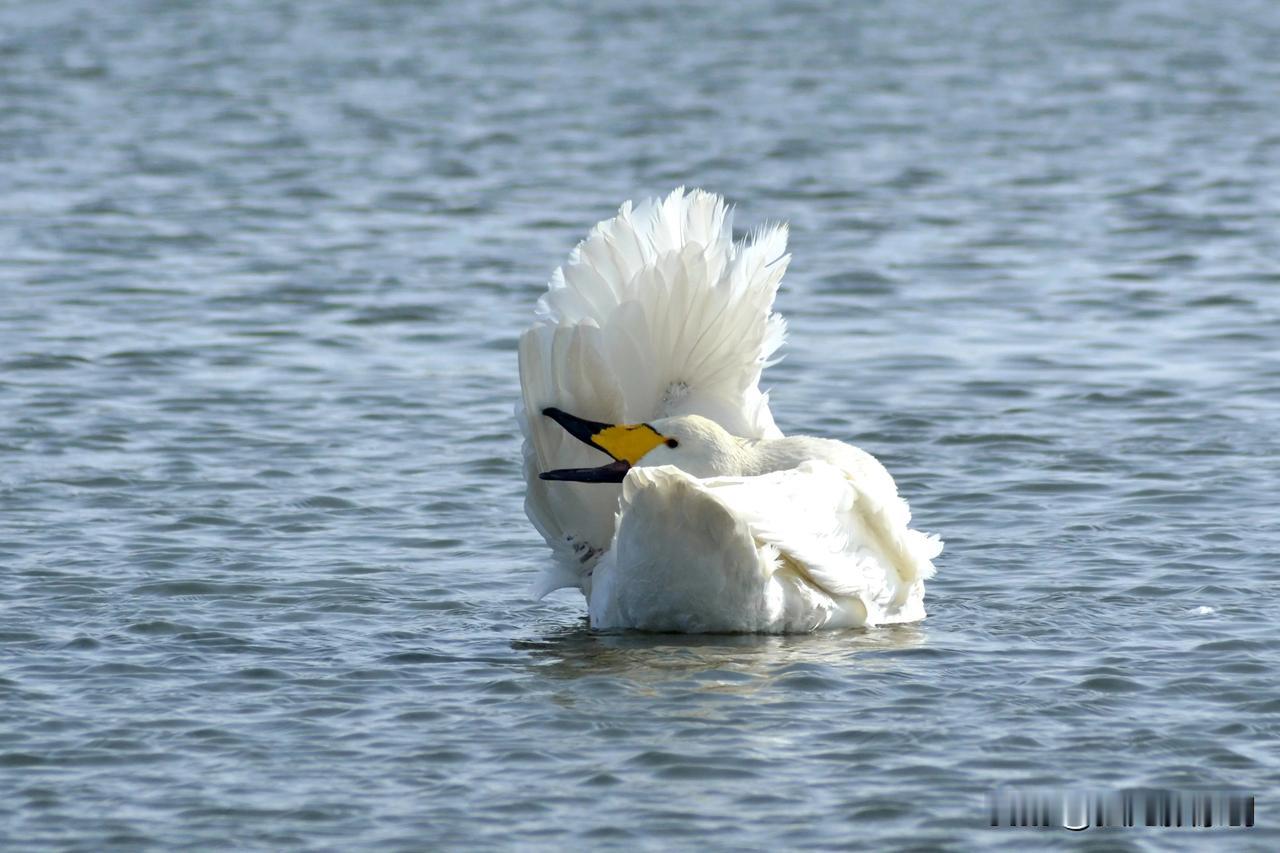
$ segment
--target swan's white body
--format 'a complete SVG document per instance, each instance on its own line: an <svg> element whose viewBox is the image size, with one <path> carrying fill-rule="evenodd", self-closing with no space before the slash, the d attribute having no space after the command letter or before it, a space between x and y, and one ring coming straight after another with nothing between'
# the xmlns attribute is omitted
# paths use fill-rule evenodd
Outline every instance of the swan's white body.
<svg viewBox="0 0 1280 853"><path fill-rule="evenodd" d="M521 337L519 355L523 402L517 414L525 437L526 511L555 553L534 592L575 586L586 596L592 627L695 632L796 632L922 620L924 587L942 543L909 528L910 513L888 472L870 454L840 442L814 438L782 438L758 385L762 369L782 342L784 325L771 306L788 261L785 225L759 231L735 246L727 210L719 196L680 190L598 224L555 273L538 307L538 322ZM645 453L620 484L544 481L538 475L551 469L597 465L607 458L538 413L549 405L603 423L649 423L660 436L679 439Z"/></svg>

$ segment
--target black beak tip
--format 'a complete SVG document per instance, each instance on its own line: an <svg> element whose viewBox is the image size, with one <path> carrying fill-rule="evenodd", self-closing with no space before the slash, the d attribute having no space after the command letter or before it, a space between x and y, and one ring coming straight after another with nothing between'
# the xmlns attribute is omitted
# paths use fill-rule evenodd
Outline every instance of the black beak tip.
<svg viewBox="0 0 1280 853"><path fill-rule="evenodd" d="M542 414L552 419L569 434L580 441L599 450L606 450L594 441L594 436L604 430L610 429L613 425L608 423L592 421L570 414L556 407L547 407L542 410Z"/></svg>
<svg viewBox="0 0 1280 853"><path fill-rule="evenodd" d="M629 463L621 461L615 461L606 465L594 468L562 469L540 472L539 479L547 481L562 481L586 483L622 483L630 467Z"/></svg>

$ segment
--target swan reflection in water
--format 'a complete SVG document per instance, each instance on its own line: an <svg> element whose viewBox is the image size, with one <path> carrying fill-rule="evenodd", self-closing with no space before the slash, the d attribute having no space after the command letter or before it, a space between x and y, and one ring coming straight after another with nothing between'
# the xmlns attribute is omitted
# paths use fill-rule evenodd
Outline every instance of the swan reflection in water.
<svg viewBox="0 0 1280 853"><path fill-rule="evenodd" d="M573 679L601 676L621 677L640 685L686 680L714 690L750 692L781 677L792 677L807 671L818 677L828 667L837 667L846 675L850 666L877 672L899 667L895 653L923 646L927 640L927 628L921 623L800 635L714 635L658 634L629 631L608 633L589 630L585 619L580 625L550 630L538 637L512 641L513 650L529 654L529 665L536 673L554 678Z"/></svg>

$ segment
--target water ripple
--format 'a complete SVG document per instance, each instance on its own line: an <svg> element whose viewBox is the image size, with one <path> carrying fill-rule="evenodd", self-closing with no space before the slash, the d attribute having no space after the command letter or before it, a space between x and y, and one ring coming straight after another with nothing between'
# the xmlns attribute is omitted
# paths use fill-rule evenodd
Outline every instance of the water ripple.
<svg viewBox="0 0 1280 853"><path fill-rule="evenodd" d="M0 8L0 151L6 182L0 205L0 557L0 826L21 849L376 847L591 847L826 848L837 842L892 850L1025 849L1025 836L985 832L982 794L999 785L1235 787L1266 795L1280 789L1277 604L1280 377L1277 216L1280 140L1271 124L1280 19L1272 3L1094 2L1065 5L748 3L727 16L713 5L534 5L58 3ZM948 540L923 625L813 637L690 637L590 633L573 597L524 598L544 549L522 514L514 346L547 274L587 227L627 198L663 192L683 182L729 193L741 226L789 219L794 259L779 304L792 329L786 359L765 374L782 429L854 440L887 461L922 527ZM1155 849L1137 835L1071 839L1099 849ZM1160 835L1160 849L1197 849L1197 839ZM1252 838L1274 849L1280 837L1265 825Z"/></svg>

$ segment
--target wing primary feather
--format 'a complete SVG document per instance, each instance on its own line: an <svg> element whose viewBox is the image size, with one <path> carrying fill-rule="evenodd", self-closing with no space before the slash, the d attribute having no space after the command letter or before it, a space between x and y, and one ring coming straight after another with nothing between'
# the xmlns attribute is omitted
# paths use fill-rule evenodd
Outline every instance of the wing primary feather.
<svg viewBox="0 0 1280 853"><path fill-rule="evenodd" d="M529 488L526 511L555 553L559 567L549 573L548 584L577 576L579 587L613 534L617 486L570 486L551 491L536 477L541 469L583 467L582 449L556 435L555 425L529 415L550 404L592 419L643 421L669 414L705 414L744 438L780 436L759 386L760 371L781 342L780 319L771 309L785 259L786 227L757 228L739 243L732 242L733 210L719 195L680 187L664 198L620 205L617 215L596 225L552 274L545 294L540 298L533 328L522 337L519 352L522 389L519 423L525 440L525 473ZM665 393L677 383L682 390L677 399Z"/></svg>

